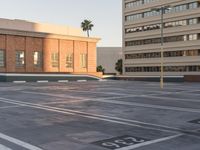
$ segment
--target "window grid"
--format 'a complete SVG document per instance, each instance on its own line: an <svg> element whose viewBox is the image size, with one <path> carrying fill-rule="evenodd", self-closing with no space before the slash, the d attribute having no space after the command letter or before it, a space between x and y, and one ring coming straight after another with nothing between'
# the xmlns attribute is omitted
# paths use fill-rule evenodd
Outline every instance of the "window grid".
<svg viewBox="0 0 200 150"><path fill-rule="evenodd" d="M200 50L186 50L182 51L170 51L164 52L164 57L179 57L194 56L200 56ZM152 52L150 53L139 53L129 54L125 54L125 59L140 59L155 58L159 58L161 57L161 53L159 52Z"/></svg>
<svg viewBox="0 0 200 150"><path fill-rule="evenodd" d="M87 68L87 54L81 54L80 57L81 61L80 59L81 64L81 68Z"/></svg>
<svg viewBox="0 0 200 150"><path fill-rule="evenodd" d="M16 67L24 67L25 65L25 52L20 50L18 51L16 51Z"/></svg>
<svg viewBox="0 0 200 150"><path fill-rule="evenodd" d="M4 50L0 50L0 67L5 67L5 51Z"/></svg>
<svg viewBox="0 0 200 150"><path fill-rule="evenodd" d="M42 52L40 51L35 51L33 55L34 59L34 66L37 67L41 67L42 65Z"/></svg>
<svg viewBox="0 0 200 150"><path fill-rule="evenodd" d="M58 53L56 52L57 53L52 53L51 56L51 61L52 67L56 68L59 67L59 62Z"/></svg>
<svg viewBox="0 0 200 150"><path fill-rule="evenodd" d="M169 13L174 13L181 12L187 10L198 8L200 4L200 2L191 2L193 3L182 4L184 5L179 5L175 6L171 9L170 10L166 9L164 13L166 14ZM161 14L161 12L159 12L152 10L153 11L142 12L144 13L133 14L125 16L125 21L133 21L139 19L148 17L157 16Z"/></svg>
<svg viewBox="0 0 200 150"><path fill-rule="evenodd" d="M66 68L73 68L73 54L67 54L66 57Z"/></svg>
<svg viewBox="0 0 200 150"><path fill-rule="evenodd" d="M164 66L164 72L200 72L200 66L198 65L195 65L191 66ZM146 67L125 67L125 71L128 72L159 72L161 71L160 67L161 68L160 66L148 66Z"/></svg>
<svg viewBox="0 0 200 150"><path fill-rule="evenodd" d="M182 26L197 24L199 24L200 22L200 18L193 18L189 19L181 20L170 22L168 22L164 23L164 28L168 28ZM126 28L125 31L126 34L137 32L141 32L145 31L156 30L161 28L161 24L159 23L157 24L155 24L143 26L138 27Z"/></svg>
<svg viewBox="0 0 200 150"><path fill-rule="evenodd" d="M188 35L184 35L174 36L168 37L164 37L164 43L173 42L183 41L198 40L200 36L200 34L190 34ZM161 38L155 38L151 39L137 40L135 42L135 40L133 41L126 41L125 44L126 47L133 46L145 45L150 44L156 44L161 43Z"/></svg>

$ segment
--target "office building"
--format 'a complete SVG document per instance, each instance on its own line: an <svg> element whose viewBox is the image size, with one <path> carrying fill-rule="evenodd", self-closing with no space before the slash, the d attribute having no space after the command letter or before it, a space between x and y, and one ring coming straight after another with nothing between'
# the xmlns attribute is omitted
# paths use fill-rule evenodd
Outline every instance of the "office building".
<svg viewBox="0 0 200 150"><path fill-rule="evenodd" d="M124 75L137 76L159 76L161 69L161 11L156 11L155 8L167 7L171 9L164 9L164 21L163 25L164 29L164 75L167 76L175 76L196 75L200 75L200 4L199 0L123 0L123 49L124 71Z"/></svg>

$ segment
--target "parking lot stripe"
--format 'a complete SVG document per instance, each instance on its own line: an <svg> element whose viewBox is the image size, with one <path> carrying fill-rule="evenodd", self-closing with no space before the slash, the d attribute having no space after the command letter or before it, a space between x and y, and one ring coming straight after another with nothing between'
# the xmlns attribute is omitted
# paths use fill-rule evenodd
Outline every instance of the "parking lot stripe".
<svg viewBox="0 0 200 150"><path fill-rule="evenodd" d="M0 150L13 150L5 146L0 144Z"/></svg>
<svg viewBox="0 0 200 150"><path fill-rule="evenodd" d="M83 97L73 96L68 95L54 94L45 93L39 92L34 92L24 91L20 91L23 93L30 94L34 94L39 95L37 94L41 95L50 96L62 98L67 98L78 99L82 100L87 101L93 100L95 98L84 99ZM103 99L104 100L116 99L125 98L137 97L139 95L130 95L128 96L115 96L103 98L96 98L98 101L98 99L101 100Z"/></svg>
<svg viewBox="0 0 200 150"><path fill-rule="evenodd" d="M137 121L131 120L115 117L106 116L104 115L92 114L79 111L72 110L68 109L64 109L60 108L47 106L43 105L35 104L24 102L22 102L10 99L4 98L0 98L0 102L1 101L9 103L18 104L22 104L28 107L40 109L66 114L72 115L79 116L86 118L88 118L98 120L107 121L109 122L121 124L130 126L139 127L145 129L149 129L154 130L167 132L174 133L182 131L177 128L168 127L159 125L155 125L146 123L139 122ZM159 127L161 128L158 128Z"/></svg>
<svg viewBox="0 0 200 150"><path fill-rule="evenodd" d="M39 83L48 83L48 80L42 80L40 81L36 81Z"/></svg>
<svg viewBox="0 0 200 150"><path fill-rule="evenodd" d="M5 109L18 107L22 107L24 105L18 106L20 105L15 106L17 105L13 106L8 106L0 107L0 109Z"/></svg>
<svg viewBox="0 0 200 150"><path fill-rule="evenodd" d="M150 100L158 99L161 100L165 100L178 101L192 102L195 102L200 103L200 100L194 99L188 99L190 100L187 99L175 98L163 96L164 97L156 96L148 95L144 95L141 97L153 98L155 98Z"/></svg>
<svg viewBox="0 0 200 150"><path fill-rule="evenodd" d="M24 142L20 140L9 136L2 133L0 133L0 138L15 144L25 148L29 150L43 150L41 148L34 146L28 143Z"/></svg>
<svg viewBox="0 0 200 150"><path fill-rule="evenodd" d="M77 80L77 82L87 82L87 80Z"/></svg>
<svg viewBox="0 0 200 150"><path fill-rule="evenodd" d="M171 136L158 139L150 141L149 141L142 143L130 146L122 148L116 149L117 150L132 150L137 148L142 147L153 144L165 141L170 140L181 136L184 134L177 134L179 135L175 135Z"/></svg>
<svg viewBox="0 0 200 150"><path fill-rule="evenodd" d="M85 93L98 94L104 94L117 95L121 95L132 96L133 94L122 93L116 92L108 92L102 91L104 92L96 91L90 91L86 90L88 91L79 90L75 89L77 90L67 89L66 90L66 91L73 92L81 93Z"/></svg>
<svg viewBox="0 0 200 150"><path fill-rule="evenodd" d="M13 83L26 83L26 81L13 81Z"/></svg>
<svg viewBox="0 0 200 150"><path fill-rule="evenodd" d="M166 106L156 105L148 104L144 104L133 102L129 102L121 101L111 100L113 99L117 99L114 97L112 98L107 98L109 99L103 98L96 99L92 98L87 100L90 101L97 101L103 103L101 102L108 103L122 105L134 106L150 108L157 109L171 110L176 111L190 112L195 113L200 113L200 110L198 109L186 108L180 107ZM53 94L44 93L34 92L28 92L24 91L23 93L26 93L39 94L52 96L65 98L68 96L64 96ZM130 97L137 97L140 95L134 95L130 96L127 96L127 98ZM120 98L126 98L126 96L124 97L117 97ZM143 97L146 95L141 95L139 96ZM149 95L153 95L153 94L149 94L148 96L147 94L147 98ZM73 97L76 98L77 100L77 97Z"/></svg>
<svg viewBox="0 0 200 150"><path fill-rule="evenodd" d="M70 81L67 80L58 80L59 83L66 83Z"/></svg>
<svg viewBox="0 0 200 150"><path fill-rule="evenodd" d="M121 105L135 106L139 107L143 107L156 109L171 110L176 111L189 112L196 113L200 113L200 109L185 108L181 107L165 106L160 105L144 104L133 102L115 101L117 100L96 100L98 99L94 100L96 99L90 101L95 101L109 103Z"/></svg>

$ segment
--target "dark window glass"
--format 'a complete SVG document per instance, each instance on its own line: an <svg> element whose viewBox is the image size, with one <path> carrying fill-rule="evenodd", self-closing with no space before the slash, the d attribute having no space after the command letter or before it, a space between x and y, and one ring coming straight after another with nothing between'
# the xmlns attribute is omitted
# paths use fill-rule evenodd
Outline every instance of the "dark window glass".
<svg viewBox="0 0 200 150"><path fill-rule="evenodd" d="M4 50L0 50L0 67L5 67L5 51Z"/></svg>
<svg viewBox="0 0 200 150"><path fill-rule="evenodd" d="M16 67L24 67L25 63L25 52L23 51L16 51Z"/></svg>

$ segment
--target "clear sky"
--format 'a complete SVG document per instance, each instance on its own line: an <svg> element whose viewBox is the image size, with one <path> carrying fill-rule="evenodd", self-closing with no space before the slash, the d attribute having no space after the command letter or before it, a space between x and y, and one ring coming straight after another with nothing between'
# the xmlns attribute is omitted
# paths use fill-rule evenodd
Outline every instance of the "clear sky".
<svg viewBox="0 0 200 150"><path fill-rule="evenodd" d="M39 22L57 24L74 26L75 27L80 27L80 23L85 19L91 20L95 26L92 31L91 36L101 37L102 41L97 46L121 46L122 30L122 15L121 0L1 0L0 11L0 18L16 19L20 19Z"/></svg>

